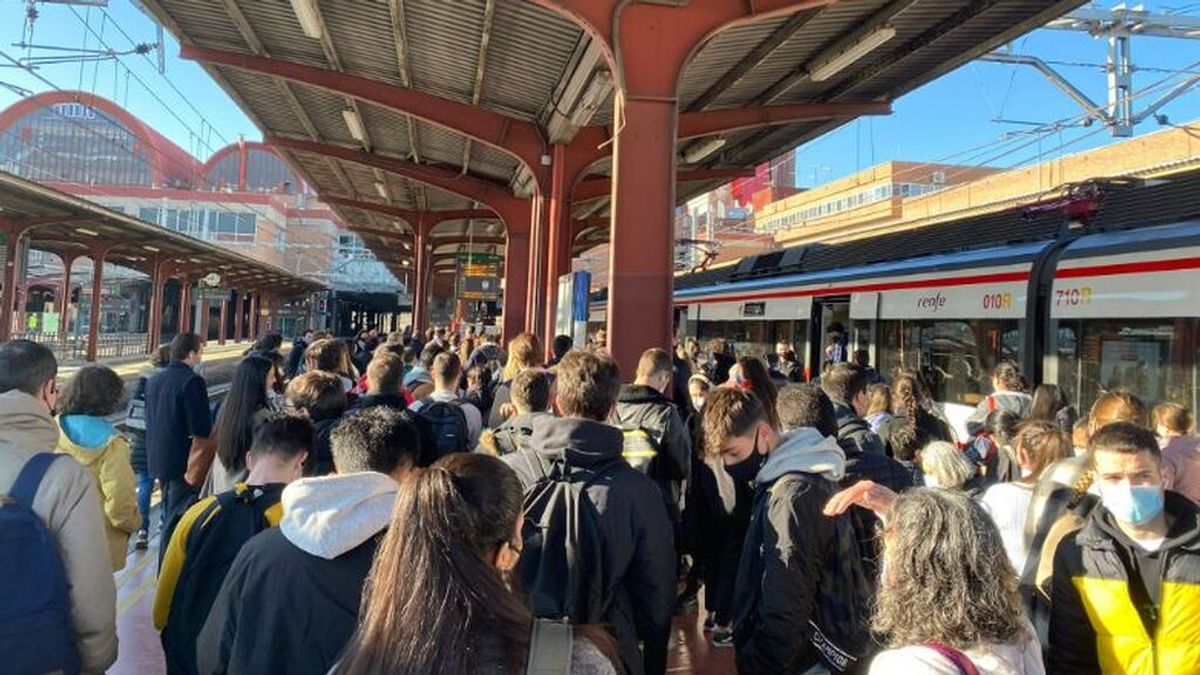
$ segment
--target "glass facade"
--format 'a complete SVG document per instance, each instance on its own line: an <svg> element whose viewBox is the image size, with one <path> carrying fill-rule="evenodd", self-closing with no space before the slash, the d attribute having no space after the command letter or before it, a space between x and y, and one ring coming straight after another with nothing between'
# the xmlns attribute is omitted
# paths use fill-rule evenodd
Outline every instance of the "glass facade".
<svg viewBox="0 0 1200 675"><path fill-rule="evenodd" d="M887 320L876 323L879 339L876 365L879 372L889 376L899 368L912 368L921 372L932 388L932 396L935 401L975 405L991 391L991 372L1000 360L1019 362L1020 322L1016 320L959 320L937 321L913 320Z"/></svg>
<svg viewBox="0 0 1200 675"><path fill-rule="evenodd" d="M252 242L256 239L257 214L216 209L165 209L149 207L141 207L138 213L138 218L205 241Z"/></svg>
<svg viewBox="0 0 1200 675"><path fill-rule="evenodd" d="M103 112L81 103L59 103L30 111L4 130L0 142L0 161L5 170L31 180L88 184L127 185L153 185L154 178L152 150L127 128Z"/></svg>
<svg viewBox="0 0 1200 675"><path fill-rule="evenodd" d="M297 179L288 166L274 153L258 147L249 146L244 149L246 161L244 191L295 194L299 187ZM221 190L239 190L242 154L236 146L231 151L225 154L211 167L206 177L206 182L210 188Z"/></svg>

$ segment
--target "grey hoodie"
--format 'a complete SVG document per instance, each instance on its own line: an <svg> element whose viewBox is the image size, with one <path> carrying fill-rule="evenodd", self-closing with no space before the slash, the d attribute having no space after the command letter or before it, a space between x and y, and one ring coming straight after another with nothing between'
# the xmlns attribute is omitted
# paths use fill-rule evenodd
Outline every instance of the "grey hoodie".
<svg viewBox="0 0 1200 675"><path fill-rule="evenodd" d="M757 475L756 482L761 485L771 483L786 473L799 472L821 475L831 481L839 482L845 473L845 456L835 437L825 437L814 428L800 427L782 434L779 445L769 454L767 460Z"/></svg>
<svg viewBox="0 0 1200 675"><path fill-rule="evenodd" d="M284 490L281 498L284 514L279 524L280 531L288 541L309 554L331 560L357 547L388 526L399 486L391 476L374 472L361 472L300 479L288 485Z"/></svg>

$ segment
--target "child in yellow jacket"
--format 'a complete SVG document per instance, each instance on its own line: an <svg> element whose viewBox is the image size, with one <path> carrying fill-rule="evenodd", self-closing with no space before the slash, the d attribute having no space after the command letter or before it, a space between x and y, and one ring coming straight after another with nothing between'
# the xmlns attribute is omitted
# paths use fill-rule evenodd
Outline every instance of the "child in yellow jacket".
<svg viewBox="0 0 1200 675"><path fill-rule="evenodd" d="M114 571L122 569L125 565L130 534L141 524L136 499L136 483L130 459L130 446L126 440L105 418L121 409L124 397L124 383L112 369L102 366L85 366L79 370L63 389L59 399L59 434L58 451L72 456L91 471L96 481L106 521L107 539L111 564Z"/></svg>

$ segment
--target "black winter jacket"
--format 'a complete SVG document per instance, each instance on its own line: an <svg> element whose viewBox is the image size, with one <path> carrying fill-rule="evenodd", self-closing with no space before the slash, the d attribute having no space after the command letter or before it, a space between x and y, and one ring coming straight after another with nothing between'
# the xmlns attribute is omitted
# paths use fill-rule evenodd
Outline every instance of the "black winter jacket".
<svg viewBox="0 0 1200 675"><path fill-rule="evenodd" d="M838 488L837 483L814 475L812 479L796 476L826 467L840 476L840 451L831 439L824 439L812 429L799 429L786 434L758 474L750 524L746 534L738 570L734 608L734 632L737 671L741 675L799 675L818 663L819 656L811 644L810 621L815 615L822 572L836 547L834 520L823 515L823 507Z"/></svg>
<svg viewBox="0 0 1200 675"><path fill-rule="evenodd" d="M493 430L493 437L499 449L501 455L511 454L521 447L527 444L533 432L534 420L545 417L552 417L551 413L541 412L533 412L514 415L505 421L498 427Z"/></svg>
<svg viewBox="0 0 1200 675"><path fill-rule="evenodd" d="M834 401L834 406L838 424L838 443L845 450L855 449L862 452L886 456L885 444L877 434L871 431L870 426L863 418L858 415L852 407L842 402Z"/></svg>
<svg viewBox="0 0 1200 675"><path fill-rule="evenodd" d="M331 434L343 418L339 416L314 420L314 445L308 467L306 467L305 475L314 476L321 476L334 473L335 469L333 462L331 447Z"/></svg>
<svg viewBox="0 0 1200 675"><path fill-rule="evenodd" d="M382 532L333 560L310 555L287 540L278 528L272 528L254 537L238 552L197 642L197 659L201 675L253 675L261 673L286 673L290 675L325 675L336 662L357 625L362 590Z"/></svg>
<svg viewBox="0 0 1200 675"><path fill-rule="evenodd" d="M1047 668L1048 673L1071 675L1087 673L1121 673L1131 675L1200 672L1200 644L1196 639L1196 626L1200 624L1200 606L1195 599L1200 596L1200 508L1178 493L1167 491L1164 506L1171 526L1160 549L1154 554L1141 549L1119 529L1112 516L1102 507L1094 509L1081 530L1063 539L1055 551Z"/></svg>
<svg viewBox="0 0 1200 675"><path fill-rule="evenodd" d="M603 423L576 418L547 417L535 421L530 447L502 459L516 472L527 494L542 475L539 468L552 461L564 458L574 467L597 467L617 462L617 466L608 469L604 478L588 487L587 494L598 511L604 552L603 571L606 581L604 595L612 599L603 621L610 628L619 646L624 669L631 675L658 675L665 672L671 615L676 593L676 568L672 526L667 516L659 490L649 478L624 464L620 458L624 439L619 429ZM639 642L643 643L643 653L639 653Z"/></svg>
<svg viewBox="0 0 1200 675"><path fill-rule="evenodd" d="M674 519L678 518L681 483L689 477L691 466L692 448L690 435L673 403L651 387L635 384L622 386L611 422L621 428L643 428L659 441L660 453L650 467L649 475L662 490L669 515Z"/></svg>

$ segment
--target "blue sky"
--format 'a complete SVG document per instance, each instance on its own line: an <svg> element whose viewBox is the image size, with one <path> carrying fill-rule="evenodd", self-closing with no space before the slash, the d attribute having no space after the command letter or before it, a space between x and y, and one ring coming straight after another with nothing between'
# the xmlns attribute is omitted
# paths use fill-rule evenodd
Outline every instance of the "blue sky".
<svg viewBox="0 0 1200 675"><path fill-rule="evenodd" d="M797 181L802 187L830 180L888 159L981 163L1009 167L1114 142L1110 133L1096 128L1069 128L1037 139L1029 137L987 147L1008 132L1028 131L1028 126L995 122L997 118L1046 123L1080 116L1081 109L1030 67L978 62L967 65L896 101L893 115L856 121L801 148L797 158ZM167 33L166 77L157 73L153 61L134 54L121 57L119 66L110 62L45 66L37 72L59 89L81 88L114 100L202 160L240 135L257 140L259 131L221 89L196 64L177 59L178 47ZM123 29L134 42L155 42L155 25L128 0L111 0L106 14L97 9L39 3L32 43L77 47L97 48L97 32L112 49L129 50L133 45L117 28ZM1166 78L1176 82L1183 76L1157 71L1188 68L1200 73L1200 40L1134 38L1133 61L1144 70L1135 75L1135 88L1140 90ZM1014 51L1053 61L1103 64L1107 43L1079 33L1039 30L1013 43ZM27 51L13 45L23 40L25 2L6 0L0 3L0 50L16 59L25 56ZM1060 65L1059 70L1096 102L1106 101L1106 82L1102 69ZM1200 89L1196 89L1160 110L1176 125L1200 119ZM0 81L38 91L54 88L17 68L0 68ZM1152 11L1183 9L1200 16L1200 1L1186 8L1187 0L1145 4ZM16 102L21 96L0 88L0 108ZM1158 95L1148 93L1134 101L1135 112ZM1153 120L1137 127L1139 135L1160 128Z"/></svg>

